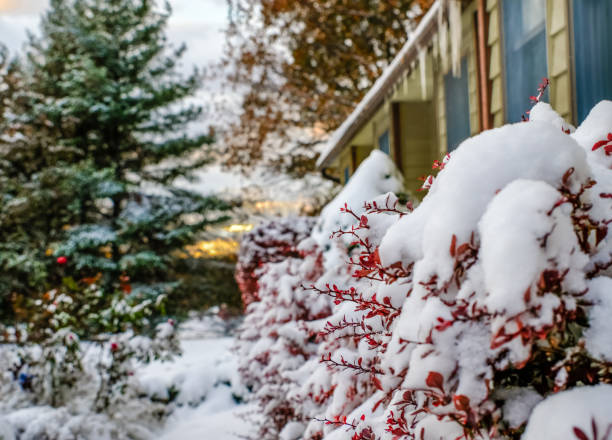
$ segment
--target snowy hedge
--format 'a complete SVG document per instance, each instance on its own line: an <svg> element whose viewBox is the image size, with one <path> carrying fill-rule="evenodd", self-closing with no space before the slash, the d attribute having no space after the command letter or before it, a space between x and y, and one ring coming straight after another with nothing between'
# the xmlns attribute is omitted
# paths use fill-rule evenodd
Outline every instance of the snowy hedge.
<svg viewBox="0 0 612 440"><path fill-rule="evenodd" d="M243 332L250 331L249 318L269 333L256 350L243 339L241 351L245 363L257 356L274 366L274 376L281 386L267 388L265 401L258 390L254 396L263 406L280 398L288 416L264 438L301 439L418 439L505 438L606 439L612 434L612 377L612 279L612 238L607 234L612 217L612 101L603 101L593 109L585 121L574 132L547 104L539 103L531 110L530 121L487 131L466 141L443 163L435 163L440 173L425 182L429 192L417 209L400 207L393 193L401 189L387 158L377 151L365 161L344 190L323 212L310 238L298 247L323 258L319 275L304 272L293 259L272 264L259 281L271 287L259 290L262 307L250 307ZM282 316L282 326L268 328L264 316ZM298 296L303 312L299 317L287 311ZM268 387L266 370L260 370L259 390ZM299 360L283 339L304 350ZM329 316L322 316L324 300L328 300ZM320 334L315 345L312 333Z"/></svg>

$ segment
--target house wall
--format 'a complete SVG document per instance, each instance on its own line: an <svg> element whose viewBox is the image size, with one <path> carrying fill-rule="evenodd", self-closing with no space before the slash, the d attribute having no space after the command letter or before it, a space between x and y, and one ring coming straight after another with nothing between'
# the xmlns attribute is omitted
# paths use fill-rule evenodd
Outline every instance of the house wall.
<svg viewBox="0 0 612 440"><path fill-rule="evenodd" d="M467 56L468 78L468 90L470 119L470 131L471 135L478 134L480 125L479 116L478 80L477 69L477 59L475 43L476 42L474 17L477 7L477 2L472 2L462 11L462 28L461 59ZM437 135L438 141L437 158L441 158L447 153L446 118L445 93L444 86L444 77L448 72L448 70L444 70L439 58L436 63L435 74L436 89L435 108L435 114L437 118Z"/></svg>
<svg viewBox="0 0 612 440"><path fill-rule="evenodd" d="M335 162L333 168L335 173L342 177L345 166L350 166L352 174L354 158L358 164L368 156L371 150L378 148L378 138L388 129L390 134L391 157L400 156L407 187L413 193L421 184L417 177L430 173L432 161L443 157L447 149L444 78L447 71L443 70L437 40L438 34L434 37L433 46L427 49L425 91L422 86L419 58L413 59L405 75L389 93L387 100L370 120L358 132ZM551 81L550 90L551 105L566 119L575 122L573 87L573 73L570 38L571 34L570 0L547 0L546 21L548 75ZM490 82L489 110L493 127L499 127L505 123L505 88L501 7L501 0L486 0L485 6L487 20L486 33L486 44L488 52L488 78ZM481 129L478 72L477 43L475 17L478 6L478 1L465 2L462 14L462 35L461 58L467 57L470 132L474 136ZM400 121L399 134L392 127L392 106L399 103ZM400 136L400 143L395 141L396 136ZM398 144L401 151L394 151Z"/></svg>
<svg viewBox="0 0 612 440"><path fill-rule="evenodd" d="M550 105L565 119L576 124L576 118L573 110L572 75L570 43L569 2L565 0L547 0L546 21L548 76L550 80Z"/></svg>
<svg viewBox="0 0 612 440"><path fill-rule="evenodd" d="M504 85L502 55L503 51L501 29L501 6L499 0L487 0L486 7L487 13L489 17L488 26L488 36L487 43L490 55L489 62L489 79L491 82L491 93L490 110L494 127L502 126L505 122L504 107Z"/></svg>
<svg viewBox="0 0 612 440"><path fill-rule="evenodd" d="M433 101L423 101L421 102L403 102L399 104L402 166L406 189L414 196L421 194L416 191L424 183L417 178L430 175L432 162L437 156L434 146L436 145L436 125L434 105Z"/></svg>

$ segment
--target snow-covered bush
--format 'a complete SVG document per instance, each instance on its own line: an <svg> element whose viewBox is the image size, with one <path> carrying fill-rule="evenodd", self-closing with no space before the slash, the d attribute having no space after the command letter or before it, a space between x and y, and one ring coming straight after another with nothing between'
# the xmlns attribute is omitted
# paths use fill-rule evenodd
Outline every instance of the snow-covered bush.
<svg viewBox="0 0 612 440"><path fill-rule="evenodd" d="M157 402L141 394L133 376L136 367L153 359L166 358L179 351L174 322L170 321L158 324L147 337L142 331L152 326L148 319L156 305L149 300L130 299L127 283L124 291L105 296L97 283L98 277L78 282L67 277L60 288L48 291L39 299L19 310L28 317L27 324L2 328L2 344L0 350L0 412L7 414L7 421L19 439L123 438L127 435L136 438L147 438L150 432L143 427L161 420L166 413L165 402Z"/></svg>
<svg viewBox="0 0 612 440"><path fill-rule="evenodd" d="M257 267L251 274L259 279L253 284L240 283L244 299L248 298L245 319L239 330L237 341L237 349L240 361L239 370L245 385L254 393L252 399L257 401L264 415L264 423L259 426L258 439L276 439L280 429L295 419L295 414L286 397L290 381L286 374L294 370L308 359L316 354L315 333L309 333L305 326L306 322L329 315L330 309L327 300L314 298L299 287L303 280L316 280L322 272L322 255L312 240L298 248L299 241L290 239L305 238L312 227L313 221L308 218L296 218L289 221L280 222L273 220L258 227L246 242L246 249L241 250L239 264L242 270L253 262L257 262ZM241 264L244 258L247 264Z"/></svg>
<svg viewBox="0 0 612 440"><path fill-rule="evenodd" d="M266 221L244 235L241 242L238 260L235 273L236 280L242 295L242 301L245 308L252 302L259 300L257 283L258 277L257 270L265 264L280 261L286 258L300 256L296 246L309 235L315 220L307 217L296 218L278 219Z"/></svg>
<svg viewBox="0 0 612 440"><path fill-rule="evenodd" d="M612 428L612 404L608 387L600 384L612 382L612 349L609 318L612 314L612 237L607 228L612 218L612 101L603 101L593 109L585 121L574 132L547 104L539 103L530 112L530 121L490 130L465 141L444 163L437 163L438 175L425 181L430 191L418 207L400 207L394 194L371 196L371 203L331 202L344 211L346 224L334 234L338 240L324 256L348 244L352 281L338 265L334 274L324 260L324 274L310 286L311 291L335 302L331 316L323 320L317 361L311 359L289 376L297 378L287 392L297 416L308 426L286 426L283 439L492 439L521 437L528 438L580 439L608 438ZM566 417L578 405L582 410ZM555 419L555 431L546 432Z"/></svg>
<svg viewBox="0 0 612 440"><path fill-rule="evenodd" d="M401 179L389 158L381 152L374 152L353 177L350 184L325 208L312 231L313 219L294 219L281 224L262 225L254 235L260 243L256 248L258 255L274 255L265 262L260 262L254 273L256 282L251 284L255 289L251 297L259 299L247 307L245 320L239 332L237 348L243 380L253 391L251 399L257 402L262 410L257 439L293 438L302 433L310 420L326 402L320 399L312 400L314 393L305 398L296 393L318 365L318 333L322 331L333 304L329 298L314 294L303 287L323 279L350 281L350 274L345 263L351 244L347 242L329 243L329 235L347 222L339 210L346 199L359 205L381 192L402 190ZM252 261L254 239L250 238L241 254L241 260ZM282 249L286 257L279 256L278 249ZM282 244L277 234L282 229Z"/></svg>

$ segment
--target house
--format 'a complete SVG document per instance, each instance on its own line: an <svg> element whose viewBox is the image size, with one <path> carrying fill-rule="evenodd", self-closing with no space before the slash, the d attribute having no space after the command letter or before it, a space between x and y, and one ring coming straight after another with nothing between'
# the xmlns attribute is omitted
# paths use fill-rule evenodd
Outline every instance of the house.
<svg viewBox="0 0 612 440"><path fill-rule="evenodd" d="M574 124L580 123L593 105L602 99L612 99L612 0L437 0L432 5L397 56L343 124L333 133L317 163L318 169L346 183L361 161L374 149L379 149L390 155L405 177L407 189L414 194L421 184L417 177L430 174L433 160L440 159L466 138L479 132L511 122L518 122L531 105L529 97L534 94L543 77L549 77L550 83L545 98L565 119Z"/></svg>

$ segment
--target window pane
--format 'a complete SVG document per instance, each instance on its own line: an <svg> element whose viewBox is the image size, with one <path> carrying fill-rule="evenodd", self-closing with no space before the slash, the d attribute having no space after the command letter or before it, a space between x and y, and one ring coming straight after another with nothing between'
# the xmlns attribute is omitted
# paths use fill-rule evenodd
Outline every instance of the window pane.
<svg viewBox="0 0 612 440"><path fill-rule="evenodd" d="M469 104L468 83L467 61L465 57L461 63L461 77L455 78L450 72L444 76L444 86L446 117L447 135L447 151L450 152L456 148L463 140L467 139L470 135Z"/></svg>
<svg viewBox="0 0 612 440"><path fill-rule="evenodd" d="M573 0L574 20L574 38L576 82L576 97L578 122L582 122L592 107L602 99L612 99L612 0Z"/></svg>
<svg viewBox="0 0 612 440"><path fill-rule="evenodd" d="M387 130L379 137L378 141L379 149L385 153L390 155L390 148L389 131Z"/></svg>
<svg viewBox="0 0 612 440"><path fill-rule="evenodd" d="M349 167L345 167L344 172L344 181L345 185L349 180L350 178L350 174Z"/></svg>
<svg viewBox="0 0 612 440"><path fill-rule="evenodd" d="M547 76L547 60L545 22L545 14L546 0L503 0L503 7L504 51L507 107L506 112L506 119L510 122L518 122L525 111L529 109L530 105L529 97L534 95L542 79ZM543 100L548 100L547 93Z"/></svg>

